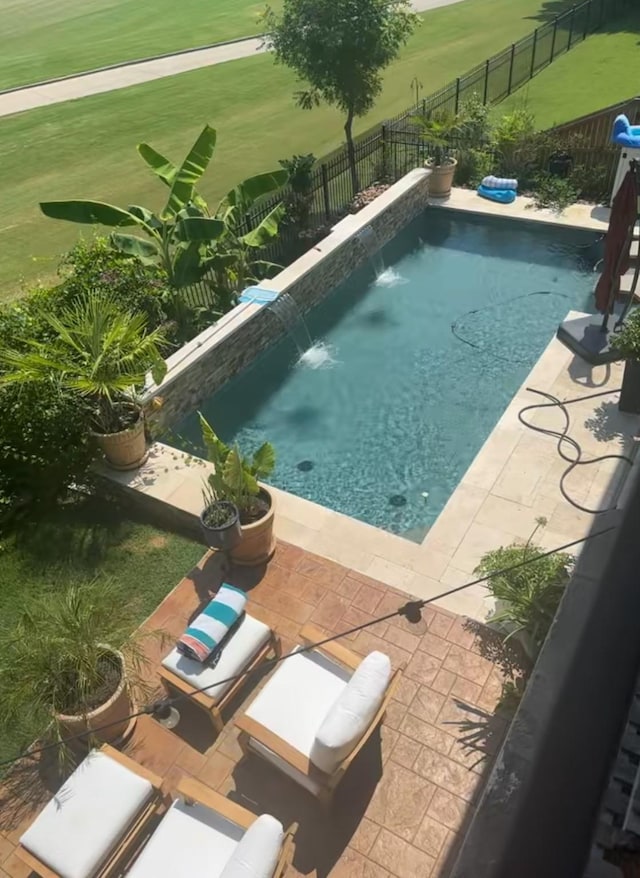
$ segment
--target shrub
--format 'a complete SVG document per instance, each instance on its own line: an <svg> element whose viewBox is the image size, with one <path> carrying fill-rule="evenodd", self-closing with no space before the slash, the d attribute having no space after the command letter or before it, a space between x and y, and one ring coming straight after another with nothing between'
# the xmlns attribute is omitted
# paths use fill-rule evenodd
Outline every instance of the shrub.
<svg viewBox="0 0 640 878"><path fill-rule="evenodd" d="M65 392L53 382L45 382L40 385L12 385L0 389L0 516L8 517L23 505L38 505L53 502L73 484L82 481L93 456L88 429L89 418L87 410L74 395Z"/></svg>
<svg viewBox="0 0 640 878"><path fill-rule="evenodd" d="M496 161L492 152L487 148L472 148L458 150L457 157L458 165L456 169L456 185L467 186L475 188L479 185L484 177L494 172Z"/></svg>
<svg viewBox="0 0 640 878"><path fill-rule="evenodd" d="M620 354L625 359L637 361L640 360L640 311L636 310L626 320L620 332L614 335L612 341L612 345Z"/></svg>
<svg viewBox="0 0 640 878"><path fill-rule="evenodd" d="M566 207L576 202L579 196L579 191L570 178L557 177L545 172L538 174L534 181L534 188L535 206L539 208L549 208L559 213L563 211Z"/></svg>

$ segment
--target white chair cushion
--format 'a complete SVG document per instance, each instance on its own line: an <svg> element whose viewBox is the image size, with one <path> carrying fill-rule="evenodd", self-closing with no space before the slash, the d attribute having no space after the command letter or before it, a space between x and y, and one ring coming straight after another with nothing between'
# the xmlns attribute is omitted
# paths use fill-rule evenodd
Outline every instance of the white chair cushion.
<svg viewBox="0 0 640 878"><path fill-rule="evenodd" d="M275 869L281 850L284 837L283 828L279 821L270 815L265 814L258 817L245 833L242 839L233 852L224 869L220 878L271 878Z"/></svg>
<svg viewBox="0 0 640 878"><path fill-rule="evenodd" d="M232 676L244 668L269 639L271 631L267 625L246 614L238 628L224 645L218 663L214 668L183 656L174 648L162 662L162 666L196 688L205 687ZM221 685L214 685L204 694L218 701L231 686L232 681Z"/></svg>
<svg viewBox="0 0 640 878"><path fill-rule="evenodd" d="M242 828L231 822L214 811L198 804L188 805L180 799L173 803L127 874L131 878L194 878L201 875L207 878L218 878L241 840L243 833Z"/></svg>
<svg viewBox="0 0 640 878"><path fill-rule="evenodd" d="M351 673L318 652L298 653L297 648L277 669L246 711L246 715L264 726L287 742L299 752L309 757L318 730L329 709L347 685Z"/></svg>
<svg viewBox="0 0 640 878"><path fill-rule="evenodd" d="M371 653L362 661L345 687L327 713L320 726L311 750L310 759L317 768L329 774L333 773L343 759L347 757L362 737L380 707L392 673L391 663L389 657L378 651Z"/></svg>
<svg viewBox="0 0 640 878"><path fill-rule="evenodd" d="M99 751L91 751L20 839L21 844L49 868L64 878L90 878L122 839L139 813L152 796L153 788L150 782Z"/></svg>

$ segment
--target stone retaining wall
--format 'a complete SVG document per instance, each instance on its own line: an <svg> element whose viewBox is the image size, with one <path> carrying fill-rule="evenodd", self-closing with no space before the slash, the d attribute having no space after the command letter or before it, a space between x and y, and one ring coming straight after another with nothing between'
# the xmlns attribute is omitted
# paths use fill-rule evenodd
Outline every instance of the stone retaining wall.
<svg viewBox="0 0 640 878"><path fill-rule="evenodd" d="M160 386L151 385L145 395L145 403L159 396L163 405L149 415L149 420L154 431L175 425L215 392L228 380L250 364L256 356L277 340L283 333L282 325L268 308L251 303L240 305L169 358L167 375ZM357 239L358 232L369 225L374 230L379 248L383 246L427 206L429 171L416 168L355 215L350 215L335 226L330 235L272 279L261 283L262 288L289 293L303 314L342 282L367 258L366 250Z"/></svg>

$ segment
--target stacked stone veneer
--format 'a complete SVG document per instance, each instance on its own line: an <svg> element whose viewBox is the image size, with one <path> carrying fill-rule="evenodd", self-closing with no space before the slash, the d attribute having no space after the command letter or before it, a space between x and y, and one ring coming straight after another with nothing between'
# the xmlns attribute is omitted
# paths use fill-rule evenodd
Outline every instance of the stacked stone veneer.
<svg viewBox="0 0 640 878"><path fill-rule="evenodd" d="M282 325L268 308L251 303L240 305L169 358L167 375L161 385L151 385L144 396L147 402L156 396L162 400L162 406L149 415L155 430L173 426L214 393L229 379L250 364L257 355L277 340L284 332ZM357 214L348 216L334 227L330 235L272 279L261 283L262 288L289 293L303 314L342 282L368 257L357 237L359 232L368 225L373 229L380 247L385 244L426 207L428 199L428 170L416 169L405 176Z"/></svg>

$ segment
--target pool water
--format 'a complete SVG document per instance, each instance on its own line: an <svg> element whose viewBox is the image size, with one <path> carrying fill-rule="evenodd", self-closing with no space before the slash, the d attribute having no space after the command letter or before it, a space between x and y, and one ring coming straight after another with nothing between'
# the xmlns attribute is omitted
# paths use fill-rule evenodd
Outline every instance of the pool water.
<svg viewBox="0 0 640 878"><path fill-rule="evenodd" d="M372 265L365 265L315 307L306 320L312 339L322 344L301 361L290 337L275 345L201 406L204 414L223 439L237 441L243 450L252 450L267 439L275 445L278 463L271 481L275 486L408 538L421 541L569 309L592 310L593 267L597 257L596 234L503 220L457 216L434 208L417 219L381 252L387 269L377 280ZM175 444L202 447L195 412L177 427Z"/></svg>

